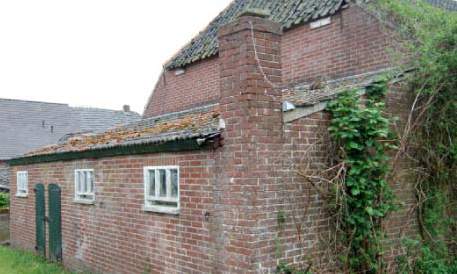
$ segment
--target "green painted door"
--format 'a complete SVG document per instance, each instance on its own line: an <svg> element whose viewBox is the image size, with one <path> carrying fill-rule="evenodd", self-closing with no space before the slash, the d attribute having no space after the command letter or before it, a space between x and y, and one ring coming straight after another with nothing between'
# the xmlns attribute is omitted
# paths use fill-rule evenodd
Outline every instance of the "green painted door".
<svg viewBox="0 0 457 274"><path fill-rule="evenodd" d="M48 187L48 211L49 233L49 259L54 262L62 260L62 244L61 221L61 190L59 186L55 184L50 184Z"/></svg>
<svg viewBox="0 0 457 274"><path fill-rule="evenodd" d="M36 229L36 250L38 254L44 257L46 256L46 232L45 201L45 189L43 184L37 184L35 187L35 209L36 213L35 217Z"/></svg>

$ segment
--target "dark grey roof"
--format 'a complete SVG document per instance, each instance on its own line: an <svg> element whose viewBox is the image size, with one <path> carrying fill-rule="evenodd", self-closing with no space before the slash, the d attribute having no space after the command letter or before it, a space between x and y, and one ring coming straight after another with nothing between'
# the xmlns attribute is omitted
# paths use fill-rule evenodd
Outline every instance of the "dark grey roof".
<svg viewBox="0 0 457 274"><path fill-rule="evenodd" d="M167 70L185 66L194 62L216 55L218 52L218 42L217 35L219 28L233 20L241 13L247 9L257 9L268 10L270 13L269 19L281 24L284 29L288 29L296 25L311 21L334 14L346 3L346 0L247 0L235 0L221 13L210 23L208 27L177 53L166 65Z"/></svg>
<svg viewBox="0 0 457 274"><path fill-rule="evenodd" d="M61 104L5 99L0 99L0 159L6 160L20 155L43 146L56 143L64 136L71 133L92 131L93 132L103 131L116 126L130 122L137 121L141 118L139 114L132 112L116 111L103 109L89 108L75 108L65 104Z"/></svg>
<svg viewBox="0 0 457 274"><path fill-rule="evenodd" d="M457 11L457 1L451 0L426 0L426 1L435 6L439 7L452 11Z"/></svg>

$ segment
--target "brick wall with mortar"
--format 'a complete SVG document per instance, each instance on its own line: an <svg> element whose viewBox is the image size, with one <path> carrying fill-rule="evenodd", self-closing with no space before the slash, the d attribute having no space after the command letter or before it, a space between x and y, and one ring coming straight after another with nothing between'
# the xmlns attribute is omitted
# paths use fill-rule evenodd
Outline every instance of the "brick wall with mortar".
<svg viewBox="0 0 457 274"><path fill-rule="evenodd" d="M218 240L224 243L223 249L218 251L218 256L225 258L217 273L258 273L262 263L260 248L268 235L262 230L266 200L263 196L266 187L273 183L272 164L270 160L280 147L282 134L281 90L272 88L264 78L256 60L251 30L254 36L260 64L268 80L277 85L281 83L280 41L281 37L280 25L259 17L243 16L238 20L223 27L219 33L220 49L221 89L220 112L226 123L226 129L223 134L224 144L216 158L217 176L215 187L221 196L214 201L220 212L218 224L222 235Z"/></svg>
<svg viewBox="0 0 457 274"><path fill-rule="evenodd" d="M380 24L379 20L361 8L353 5L343 10L331 18L331 24L315 29L310 29L310 25L300 26L284 33L282 41L283 79L285 83L291 83L305 81L313 81L317 79L334 79L382 69L390 66L388 47L390 41L389 30Z"/></svg>
<svg viewBox="0 0 457 274"><path fill-rule="evenodd" d="M196 63L187 67L184 74L179 75L175 75L175 71L165 71L160 77L145 109L144 116L149 117L172 112L180 111L199 106L206 103L219 100L219 62L216 57Z"/></svg>
<svg viewBox="0 0 457 274"><path fill-rule="evenodd" d="M279 260L301 267L311 264L323 274L334 270L335 263L329 253L327 238L331 232L330 219L325 208L326 202L314 187L302 177L297 175L297 171L305 169L317 172L328 166L329 144L327 130L330 117L327 112L319 112L284 125L282 129L274 111L276 103L273 97L259 96L267 100L260 104L246 99L257 97L252 92L261 90L248 85L250 92L235 95L237 89L227 88L244 86L240 83L235 85L232 71L223 82L227 84L225 102L220 106L227 125L223 147L213 151L122 157L41 164L13 167L11 176L15 181L15 172L21 170L29 171L29 198L12 197L11 220L11 237L13 247L33 250L35 245L34 200L33 187L36 182L59 183L63 190L62 211L64 264L74 270L89 270L108 273L204 273L273 273ZM181 190L182 214L174 216L143 212L143 167L151 165L181 165ZM391 264L402 251L397 240L404 235L415 235L417 231L413 208L415 203L414 190L407 161L401 159L397 164L402 165L392 182L395 193L404 206L386 221L385 226L394 244L388 246L386 256ZM96 178L96 205L81 205L73 202L74 186L73 170L77 168L94 168ZM406 120L408 100L402 93L392 92L388 98L389 112ZM284 216L284 223L279 222L280 216ZM17 190L13 183L12 194Z"/></svg>
<svg viewBox="0 0 457 274"><path fill-rule="evenodd" d="M213 226L210 219L205 218L206 213L213 211L213 173L214 160L210 151L109 158L97 160L83 160L67 162L45 163L26 166L13 167L11 175L14 181L16 171L25 170L29 171L29 195L26 199L12 196L11 219L11 243L13 247L30 250L35 250L34 186L38 181L45 184L58 183L62 188L63 264L73 270L89 270L100 273L213 273L214 258L212 235L210 231ZM180 165L180 179L181 211L179 216L146 212L141 209L144 203L143 166ZM94 169L96 189L96 205L74 204L74 169L89 168ZM15 193L16 187L13 183L11 192Z"/></svg>
<svg viewBox="0 0 457 274"><path fill-rule="evenodd" d="M273 164L274 170L271 175L271 183L265 186L263 196L266 201L264 225L262 229L263 235L268 235L259 252L263 254L262 273L273 273L278 262L282 261L304 270L311 265L314 273L336 273L337 257L331 247L330 239L334 232L331 228L332 221L325 206L327 202L319 191L309 181L298 174L298 172L313 175L319 174L325 169L329 168L329 158L333 153L328 134L328 128L331 116L327 112L321 111L284 125L284 136L282 146L274 157L269 159ZM388 263L388 273L395 273L396 258L404 253L400 239L405 236L412 237L418 236L418 228L415 213L416 202L413 163L407 159L403 153L399 158L391 163L394 169L393 174L389 181L398 200L401 205L398 211L392 213L383 225L387 234L385 258ZM411 98L397 86L393 86L387 97L387 108L389 115L400 118L393 127L396 133L401 134L411 106ZM280 218L284 218L284 223L279 222ZM395 155L391 155L394 160Z"/></svg>
<svg viewBox="0 0 457 274"><path fill-rule="evenodd" d="M277 25L259 18L243 17L239 21L223 28L220 33L221 51L217 63L218 70L217 89L221 93L220 106L221 114L226 122L223 147L211 152L123 157L91 161L79 161L15 167L13 171L23 169L29 170L31 186L36 182L61 182L64 186L64 263L76 269L85 265L96 271L120 273L140 273L146 269L154 273L273 273L280 259L298 266L308 265L309 257L322 273L334 267L321 236L330 234L330 221L319 193L301 177L296 174L297 170L308 166L312 170L320 170L327 165L329 144L326 135L329 115L323 111L287 124L282 124L280 93L268 85L259 71L253 50L248 21L252 21L262 66L271 81L278 84L286 77L281 61L284 57L284 43ZM142 166L154 164L177 164L192 171L181 182L189 191L181 197L187 202L187 213L176 217L142 212ZM406 172L393 180L396 193L406 206L392 216L386 224L391 239L398 239L400 234L415 234L415 223L410 211L414 203L414 193L409 174ZM13 198L12 219L12 237L14 246L30 249L34 246L33 194L26 199ZM97 206L73 205L73 169L77 167L91 167L95 169L101 189L97 188ZM401 93L391 93L388 100L389 110L405 119L405 111L409 102ZM401 251L398 246L390 246L387 256L394 259ZM208 222L202 218L209 211ZM287 81L294 81L300 78L291 78ZM284 215L284 224L279 221ZM99 230L106 227L107 232ZM405 167L409 164L402 160Z"/></svg>
<svg viewBox="0 0 457 274"><path fill-rule="evenodd" d="M351 6L332 17L331 24L317 29L310 29L310 24L301 25L285 32L281 40L282 54L283 84L288 84L300 81L313 81L319 78L330 79L352 75L378 70L389 66L389 57L387 49L389 38L385 28L381 26L377 20L359 7ZM219 99L220 95L219 86L219 57L214 57L188 66L184 74L176 76L174 71L167 71L160 77L152 95L145 109L144 116L149 117L165 113L187 109Z"/></svg>

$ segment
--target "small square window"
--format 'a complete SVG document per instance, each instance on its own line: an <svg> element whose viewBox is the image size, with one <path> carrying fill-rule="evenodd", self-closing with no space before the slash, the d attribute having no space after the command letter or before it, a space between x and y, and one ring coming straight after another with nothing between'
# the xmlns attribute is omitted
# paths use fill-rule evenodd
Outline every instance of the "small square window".
<svg viewBox="0 0 457 274"><path fill-rule="evenodd" d="M27 197L28 195L28 172L26 171L20 171L18 172L17 173L17 189L16 196L21 197Z"/></svg>
<svg viewBox="0 0 457 274"><path fill-rule="evenodd" d="M93 203L95 200L95 192L94 171L90 169L81 169L79 170L75 170L75 201L83 203Z"/></svg>
<svg viewBox="0 0 457 274"><path fill-rule="evenodd" d="M175 214L179 213L179 167L175 166L164 166L160 167L145 167L144 171L145 204L143 208L147 211Z"/></svg>

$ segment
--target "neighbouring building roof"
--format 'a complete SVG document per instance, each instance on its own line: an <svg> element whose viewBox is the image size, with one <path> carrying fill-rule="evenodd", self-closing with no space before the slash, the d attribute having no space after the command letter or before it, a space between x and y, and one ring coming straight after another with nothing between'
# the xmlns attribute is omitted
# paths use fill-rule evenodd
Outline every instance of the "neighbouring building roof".
<svg viewBox="0 0 457 274"><path fill-rule="evenodd" d="M220 124L219 113L211 108L209 109L204 108L200 110L149 118L100 133L83 134L71 136L59 143L41 148L30 152L20 157L10 161L11 164L20 163L29 163L76 159L81 158L96 158L119 155L128 155L159 152L166 151L182 151L199 148L207 140L219 135L221 128Z"/></svg>
<svg viewBox="0 0 457 274"><path fill-rule="evenodd" d="M334 14L341 9L343 5L348 1L344 0L278 0L274 1L268 0L235 0L208 25L209 26L177 53L166 65L167 70L185 66L200 60L216 55L218 52L218 43L217 34L220 27L230 22L239 16L239 14L248 9L259 9L268 10L270 13L269 19L281 24L284 29L288 29L294 26Z"/></svg>
<svg viewBox="0 0 457 274"><path fill-rule="evenodd" d="M23 154L27 152L40 147L58 142L62 137L68 134L80 132L96 132L103 131L116 126L140 120L141 116L134 112L129 112L92 108L75 108L65 104L61 104L5 99L0 99L0 160L6 160Z"/></svg>
<svg viewBox="0 0 457 274"><path fill-rule="evenodd" d="M452 11L457 11L457 1L453 0L426 0L426 1L435 6L446 9Z"/></svg>

